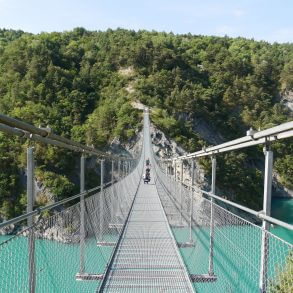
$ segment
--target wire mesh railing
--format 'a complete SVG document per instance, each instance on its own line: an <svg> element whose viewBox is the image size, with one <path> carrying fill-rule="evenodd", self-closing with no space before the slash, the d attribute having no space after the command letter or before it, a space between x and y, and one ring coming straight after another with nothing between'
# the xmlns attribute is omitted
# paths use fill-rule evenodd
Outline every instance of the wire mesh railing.
<svg viewBox="0 0 293 293"><path fill-rule="evenodd" d="M48 216L37 211L20 219L35 217L32 224L15 234L0 237L0 292L93 292L101 289L101 285L104 280L125 226L141 176L144 160L142 155L132 172L123 172L124 179L114 177L112 168L112 179L110 185L104 185L101 179L101 188L92 190L90 195L84 189L84 178L81 182L81 193L75 198L80 198L80 202ZM257 224L253 215L246 217L232 213L212 200L210 194L194 187L183 185L161 170L157 162L152 169L156 171L156 187L167 218L196 292L257 292L277 292L293 292L293 262L292 245L282 240ZM142 247L147 248L147 252L157 250L162 254L166 253L165 240L153 247L153 240L141 238L141 234L150 236L148 227L136 226L132 232L136 239L128 239L130 246L126 247L128 253L133 253L135 247L137 254ZM134 266L128 260L126 270L117 278L127 278L139 283L140 277L148 278L149 271L143 276L138 271L135 276L129 268ZM156 266L165 268L170 264L168 258L155 258ZM133 211L134 220L139 220L147 214L147 210ZM182 289L173 282L166 287L167 293ZM140 199L142 204L151 202L145 193ZM84 159L82 155L81 164L81 179L84 175ZM33 180L33 157L31 159L31 180ZM138 261L135 267L141 270L142 262ZM153 283L148 285L152 291L155 287ZM155 210L153 222L157 224ZM179 276L166 276L169 280ZM152 230L157 238L157 228ZM19 135L27 135L22 130ZM37 140L44 141L38 135ZM97 151L87 150L91 154ZM32 188L27 194L33 194ZM118 287L117 291L126 289ZM144 123L148 123L147 116ZM14 131L4 128L9 132Z"/></svg>
<svg viewBox="0 0 293 293"><path fill-rule="evenodd" d="M85 234L83 254L81 257L80 239L81 233L81 207L79 202L48 217L41 214L35 217L35 221L33 225L24 229L13 235L0 236L0 293L30 292L29 259L30 244L29 235L34 237L35 292L94 292L98 287L120 234L131 205L141 174L140 168L142 163L138 162L136 168L122 179L97 192L97 190L84 200L84 230ZM82 258L84 271L80 272Z"/></svg>
<svg viewBox="0 0 293 293"><path fill-rule="evenodd" d="M202 190L182 184L163 172L158 165L156 169L158 176L158 191L169 222L191 277L195 280L194 287L197 292L259 292L260 284L261 257L262 237L267 239L265 248L266 264L265 278L266 292L293 292L293 246L257 225L257 219L252 215L247 215L250 221L229 211L206 197ZM213 214L213 250L211 256L211 210ZM209 274L210 262L213 261L213 273Z"/></svg>

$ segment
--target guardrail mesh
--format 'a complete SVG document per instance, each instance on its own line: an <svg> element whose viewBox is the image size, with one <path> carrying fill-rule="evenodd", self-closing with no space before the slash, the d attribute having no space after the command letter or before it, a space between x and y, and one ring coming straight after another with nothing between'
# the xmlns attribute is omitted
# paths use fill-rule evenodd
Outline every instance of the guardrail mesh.
<svg viewBox="0 0 293 293"><path fill-rule="evenodd" d="M77 203L47 218L36 216L34 225L19 232L15 235L0 236L0 293L29 292L29 234L33 232L35 239L35 268L36 292L95 292L101 280L87 280L77 281L76 276L80 271L80 203ZM100 192L96 193L85 199L85 228L84 273L92 275L103 274L120 234L141 176L142 161L141 159L135 169L124 178Z"/></svg>
<svg viewBox="0 0 293 293"><path fill-rule="evenodd" d="M173 181L173 176L165 174L159 166L157 166L159 193L169 222L179 246L186 265L190 274L197 275L208 275L209 268L211 211L213 207L214 231L214 252L213 263L215 279L211 278L198 278L194 285L197 292L259 292L260 268L262 238L263 232L268 239L267 254L267 272L264 277L267 285L267 292L293 292L293 245L264 230L259 226L235 214L205 198L200 190L194 189L193 190L177 181Z"/></svg>

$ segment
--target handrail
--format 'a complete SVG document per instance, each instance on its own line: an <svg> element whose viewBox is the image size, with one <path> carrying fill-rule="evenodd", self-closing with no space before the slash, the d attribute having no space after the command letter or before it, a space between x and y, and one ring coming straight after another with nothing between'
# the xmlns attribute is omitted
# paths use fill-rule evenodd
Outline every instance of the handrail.
<svg viewBox="0 0 293 293"><path fill-rule="evenodd" d="M71 201L82 196L82 195L86 195L95 191L101 188L101 186L97 186L91 189L87 190L83 192L72 196L68 198L64 199L52 204L37 209L33 211L14 218L1 223L0 224L0 229L9 225L18 223L19 222L26 219L31 216L39 214L44 211L52 209L66 203ZM103 187L106 188L115 183L119 182L119 180L115 179L114 182L109 182L104 184ZM131 171L135 170L135 168ZM1 126L0 129L1 131Z"/></svg>
<svg viewBox="0 0 293 293"><path fill-rule="evenodd" d="M201 192L209 196L210 197L214 198L223 202L237 208L253 215L257 217L258 218L266 220L271 223L274 224L275 224L288 229L292 231L293 229L293 225L287 223L274 218L266 215L261 212L263 211L258 212L246 207L228 200L222 198L216 195L206 191L199 189L198 190ZM194 189L196 189L197 188L191 187Z"/></svg>
<svg viewBox="0 0 293 293"><path fill-rule="evenodd" d="M111 158L117 160L123 157L124 160L128 160L130 159L122 156L120 157L102 152L96 149L79 143L55 134L54 134L50 128L39 128L27 123L11 117L4 115L0 113L0 130L8 134L11 134L30 139L44 143L49 144L68 149L75 151L103 157Z"/></svg>
<svg viewBox="0 0 293 293"><path fill-rule="evenodd" d="M24 214L20 216L14 218L1 223L0 224L0 229L5 227L9 225L19 223L19 222L24 220L31 216L39 214L44 211L52 209L66 203L78 198L79 198L83 195L86 195L95 191L101 188L101 186L98 186L91 189L85 191L81 193L77 194L65 199L61 200L57 202L37 209L29 213ZM111 181L105 184L104 183L104 188L106 188L112 184L112 182ZM117 182L116 180L115 183Z"/></svg>
<svg viewBox="0 0 293 293"><path fill-rule="evenodd" d="M293 136L293 121L289 121L291 122L284 123L275 127L270 128L262 131L257 132L253 132L248 131L248 135L237 139L233 140L214 146L209 147L196 152L185 155L179 156L174 158L164 159L164 161L171 161L181 159L187 159L211 155L215 154L229 151L248 147L253 146L259 144L263 144L281 139L287 138Z"/></svg>
<svg viewBox="0 0 293 293"><path fill-rule="evenodd" d="M239 209L255 216L260 219L262 219L287 229L293 231L293 225L287 223L269 216L265 215L260 211L258 212L254 210L238 204L226 199L224 199L216 195L201 189L200 188L196 186L192 186L188 184L181 183L180 181L174 181L172 177L171 179L173 182L177 182L181 184L187 188L191 188L196 191L199 192L203 193L212 198L216 199L229 205L235 207Z"/></svg>

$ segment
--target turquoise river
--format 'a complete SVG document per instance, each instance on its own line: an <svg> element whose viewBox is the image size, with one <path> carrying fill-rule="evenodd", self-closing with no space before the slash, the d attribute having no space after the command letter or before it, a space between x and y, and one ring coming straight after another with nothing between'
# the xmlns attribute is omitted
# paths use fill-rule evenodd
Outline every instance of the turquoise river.
<svg viewBox="0 0 293 293"><path fill-rule="evenodd" d="M260 255L259 242L261 236L258 230L253 227L235 226L231 227L223 227L215 231L214 271L218 278L215 283L196 283L194 286L197 292L258 292L258 271ZM75 275L79 269L79 246L75 244L64 244L54 241L37 239L36 243L37 273L37 293L94 292L98 287L99 283L95 281L79 282L75 280ZM16 237L0 247L0 293L6 293L29 292L26 284L28 263L27 254L27 237ZM196 247L180 249L181 253L190 273L199 274L206 274L208 267L209 243L209 231L206 227L193 230L193 237ZM92 252L87 254L86 267L87 272L102 272L105 267L112 248L106 247L99 253L94 239L87 242L87 250ZM274 199L272 203L272 215L293 225L293 199ZM270 254L279 256L270 260L269 275L274 275L276 266L284 264L287 252L286 245L282 246L278 241L273 240L270 246ZM272 227L270 232L292 244L293 242L293 233L278 227ZM184 229L174 229L173 232L177 241L188 241L189 231ZM0 236L0 243L10 238L9 236ZM230 239L235 240L233 244Z"/></svg>

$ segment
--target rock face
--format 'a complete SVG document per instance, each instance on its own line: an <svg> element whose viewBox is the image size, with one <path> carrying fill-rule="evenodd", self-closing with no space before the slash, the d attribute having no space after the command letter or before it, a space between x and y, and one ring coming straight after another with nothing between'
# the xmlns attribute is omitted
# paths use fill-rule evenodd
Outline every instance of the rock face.
<svg viewBox="0 0 293 293"><path fill-rule="evenodd" d="M49 203L50 202L55 202L55 198L53 193L51 193L49 189L44 186L44 184L36 179L35 180L34 187L35 191L36 199L41 196L45 196Z"/></svg>
<svg viewBox="0 0 293 293"><path fill-rule="evenodd" d="M79 232L70 234L70 233L66 231L63 227L59 227L55 226L57 227L48 227L47 229L41 230L36 230L35 233L35 237L37 238L51 240L57 241L63 243L69 244L70 243L79 243L80 239L80 237ZM29 230L25 230L21 235L27 237L29 233Z"/></svg>
<svg viewBox="0 0 293 293"><path fill-rule="evenodd" d="M109 151L114 154L124 155L130 158L134 158L139 156L141 148L142 148L142 133L141 131L137 131L135 135L131 140L126 143L121 143L118 139L114 139L111 143L110 146Z"/></svg>
<svg viewBox="0 0 293 293"><path fill-rule="evenodd" d="M219 133L209 124L203 119L201 118L199 118L194 120L192 127L195 132L199 133L200 136L211 145L215 145L220 144L224 142L224 140L223 136Z"/></svg>
<svg viewBox="0 0 293 293"><path fill-rule="evenodd" d="M1 229L0 230L0 235L8 235L12 233L13 233L13 232L15 228L16 227L12 224L13 225L9 225ZM3 222L3 219L0 218L0 222Z"/></svg>
<svg viewBox="0 0 293 293"><path fill-rule="evenodd" d="M273 186L272 193L273 197L289 198L293 198L293 190L288 189L282 185L280 183L280 179L278 174L277 173L273 173Z"/></svg>
<svg viewBox="0 0 293 293"><path fill-rule="evenodd" d="M293 92L291 91L286 91L281 98L281 102L291 111L293 111Z"/></svg>
<svg viewBox="0 0 293 293"><path fill-rule="evenodd" d="M177 145L177 143L167 138L164 133L157 128L151 123L150 132L151 130L152 141L154 145L154 151L157 156L162 159L165 159L186 154L183 148ZM208 190L209 186L208 181L205 177L205 172L201 167L195 159L194 181L195 185L196 185L205 190ZM183 182L188 185L191 184L191 164L186 159L183 163ZM176 179L181 179L181 166L180 162L176 162ZM173 161L171 169L173 174L175 168L175 164Z"/></svg>

